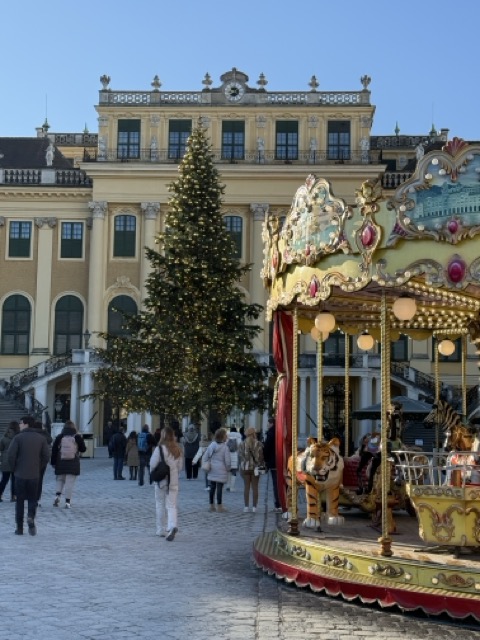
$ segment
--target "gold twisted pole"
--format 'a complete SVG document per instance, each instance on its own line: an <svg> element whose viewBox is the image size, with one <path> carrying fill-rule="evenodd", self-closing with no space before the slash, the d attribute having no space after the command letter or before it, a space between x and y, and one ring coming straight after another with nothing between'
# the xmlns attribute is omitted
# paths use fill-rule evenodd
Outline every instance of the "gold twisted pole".
<svg viewBox="0 0 480 640"><path fill-rule="evenodd" d="M381 492L382 516L381 520L382 534L379 540L381 547L381 556L392 556L393 554L391 547L392 540L389 536L388 527L388 510L389 469L387 445L387 409L389 409L390 385L389 357L390 343L390 327L386 296L384 289L382 293L381 318L381 350L382 354L381 363L381 471Z"/></svg>
<svg viewBox="0 0 480 640"><path fill-rule="evenodd" d="M345 333L345 381L344 385L345 389L344 406L344 422L345 426L344 445L344 452L345 458L349 456L350 423L350 407L349 403L350 387L349 383L350 377L350 342L349 335Z"/></svg>
<svg viewBox="0 0 480 640"><path fill-rule="evenodd" d="M466 373L467 347L467 336L462 334L461 341L461 373L462 395L462 412L466 424L467 418L467 396Z"/></svg>
<svg viewBox="0 0 480 640"><path fill-rule="evenodd" d="M298 311L295 305L293 316L293 333L292 358L293 362L291 376L292 374L292 432L291 436L292 452L291 501L291 511L288 530L289 535L299 535L298 520L297 487L297 478L296 474L297 470L298 428Z"/></svg>
<svg viewBox="0 0 480 640"><path fill-rule="evenodd" d="M439 367L439 363L438 338L434 342L434 347L435 351L434 356L434 366L435 388L435 403L438 407L440 396L440 382ZM437 410L437 419L435 425L435 444L436 450L438 453L440 447L439 436L439 431L438 408Z"/></svg>
<svg viewBox="0 0 480 640"><path fill-rule="evenodd" d="M323 425L324 421L323 416L323 343L321 332L317 342L317 437L319 442L322 442L324 438L324 432Z"/></svg>

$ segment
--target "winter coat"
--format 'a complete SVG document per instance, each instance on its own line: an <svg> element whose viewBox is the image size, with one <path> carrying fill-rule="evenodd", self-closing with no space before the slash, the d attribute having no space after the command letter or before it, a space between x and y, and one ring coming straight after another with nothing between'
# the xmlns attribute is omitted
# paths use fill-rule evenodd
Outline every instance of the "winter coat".
<svg viewBox="0 0 480 640"><path fill-rule="evenodd" d="M252 471L257 467L264 463L263 448L262 444L253 436L248 436L241 444L239 448L240 468L241 471L245 470Z"/></svg>
<svg viewBox="0 0 480 640"><path fill-rule="evenodd" d="M240 433L235 431L229 433L227 443L228 447L228 440L236 440L237 444L237 451L230 451L231 461L231 469L237 470L239 466L239 456L238 454L239 448L242 442L242 437Z"/></svg>
<svg viewBox="0 0 480 640"><path fill-rule="evenodd" d="M203 461L209 460L211 464L211 468L208 474L208 480L217 482L226 483L228 478L228 473L231 468L231 455L226 443L218 443L214 441L209 446L203 457Z"/></svg>
<svg viewBox="0 0 480 640"><path fill-rule="evenodd" d="M3 436L0 441L1 463L0 471L5 472L12 472L8 457L8 449L10 445L12 440L19 431L15 432L12 428L8 428L7 432Z"/></svg>
<svg viewBox="0 0 480 640"><path fill-rule="evenodd" d="M187 431L184 436L183 439L184 454L185 458L192 459L194 458L199 448L200 442L200 437L197 431Z"/></svg>
<svg viewBox="0 0 480 640"><path fill-rule="evenodd" d="M127 439L124 433L118 430L112 437L109 442L109 453L113 455L113 457L118 458L125 458L126 447L127 443Z"/></svg>
<svg viewBox="0 0 480 640"><path fill-rule="evenodd" d="M165 445L158 445L153 452L150 461L150 471L154 469L159 463L161 459L159 448L159 446L162 446L165 462L170 466L170 477L169 488L172 489L178 488L179 484L179 472L183 469L184 461L183 455L181 453L177 459L172 455ZM168 481L167 478L158 484L161 488L167 485Z"/></svg>
<svg viewBox="0 0 480 640"><path fill-rule="evenodd" d="M24 479L35 479L40 478L41 471L47 466L50 455L50 451L45 437L39 430L27 427L13 438L8 449L8 456L9 464L15 476Z"/></svg>
<svg viewBox="0 0 480 640"><path fill-rule="evenodd" d="M139 453L137 444L136 439L130 438L127 440L126 451L126 462L127 466L132 467L139 467Z"/></svg>
<svg viewBox="0 0 480 640"><path fill-rule="evenodd" d="M55 469L55 475L80 475L80 462L79 453L84 453L86 450L86 446L82 436L72 427L64 427L61 433L55 438L52 449L51 458L51 464ZM66 435L73 435L77 444L78 451L74 459L67 460L62 460L60 456L60 450L62 437Z"/></svg>
<svg viewBox="0 0 480 640"><path fill-rule="evenodd" d="M273 426L268 428L266 435L265 440L263 447L264 460L267 468L270 469L276 469L276 449L275 444L276 440L275 435L275 426Z"/></svg>

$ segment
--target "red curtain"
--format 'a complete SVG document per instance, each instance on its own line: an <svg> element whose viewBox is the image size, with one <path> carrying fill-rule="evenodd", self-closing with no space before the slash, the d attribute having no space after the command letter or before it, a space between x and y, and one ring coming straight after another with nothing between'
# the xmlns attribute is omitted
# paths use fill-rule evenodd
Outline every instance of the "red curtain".
<svg viewBox="0 0 480 640"><path fill-rule="evenodd" d="M285 312L277 311L274 315L273 350L273 357L280 379L278 387L276 418L276 458L278 493L283 511L287 511L286 494L286 475L288 459L291 454L292 434L292 380L293 358L293 317Z"/></svg>

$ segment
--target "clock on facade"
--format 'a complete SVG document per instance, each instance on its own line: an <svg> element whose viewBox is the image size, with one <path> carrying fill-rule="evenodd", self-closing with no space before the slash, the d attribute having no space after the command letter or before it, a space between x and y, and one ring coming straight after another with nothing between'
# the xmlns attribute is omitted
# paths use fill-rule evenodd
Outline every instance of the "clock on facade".
<svg viewBox="0 0 480 640"><path fill-rule="evenodd" d="M226 84L224 88L225 95L228 100L233 101L239 101L243 96L245 92L244 86L240 83L235 81L231 81Z"/></svg>

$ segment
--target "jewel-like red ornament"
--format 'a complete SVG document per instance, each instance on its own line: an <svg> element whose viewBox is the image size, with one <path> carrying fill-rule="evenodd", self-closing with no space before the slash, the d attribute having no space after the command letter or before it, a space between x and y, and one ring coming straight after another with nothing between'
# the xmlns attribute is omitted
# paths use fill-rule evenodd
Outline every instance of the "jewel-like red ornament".
<svg viewBox="0 0 480 640"><path fill-rule="evenodd" d="M452 234L454 234L457 232L458 228L458 222L455 220L451 220L447 225L447 227L448 231Z"/></svg>
<svg viewBox="0 0 480 640"><path fill-rule="evenodd" d="M372 225L368 224L364 228L361 233L361 239L362 245L366 248L371 247L374 243L376 239L376 230Z"/></svg>
<svg viewBox="0 0 480 640"><path fill-rule="evenodd" d="M310 297L314 298L318 290L318 282L316 278L313 278L310 283L309 292L310 293Z"/></svg>
<svg viewBox="0 0 480 640"><path fill-rule="evenodd" d="M447 273L449 278L451 282L455 283L459 283L465 278L466 272L466 264L462 259L458 258L454 258L448 265L447 269Z"/></svg>

